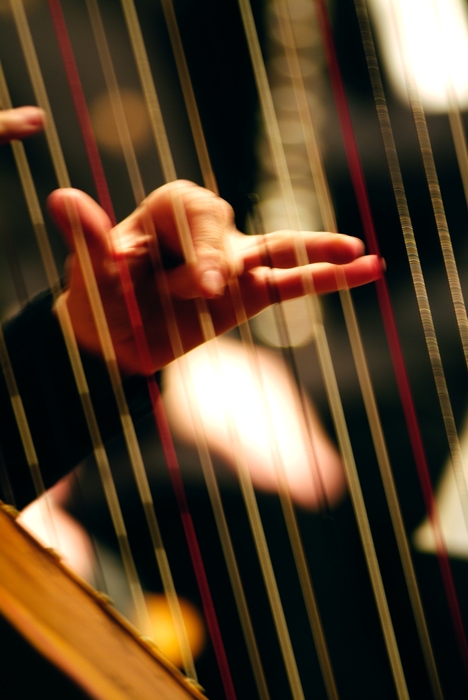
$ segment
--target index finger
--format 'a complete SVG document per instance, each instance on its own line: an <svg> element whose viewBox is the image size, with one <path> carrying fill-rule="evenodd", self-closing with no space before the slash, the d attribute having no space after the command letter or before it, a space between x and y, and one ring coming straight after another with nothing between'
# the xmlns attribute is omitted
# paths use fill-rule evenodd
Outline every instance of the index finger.
<svg viewBox="0 0 468 700"><path fill-rule="evenodd" d="M8 142L15 139L22 139L40 131L44 127L45 121L45 114L43 110L37 107L28 106L12 109L0 110L0 144Z"/></svg>

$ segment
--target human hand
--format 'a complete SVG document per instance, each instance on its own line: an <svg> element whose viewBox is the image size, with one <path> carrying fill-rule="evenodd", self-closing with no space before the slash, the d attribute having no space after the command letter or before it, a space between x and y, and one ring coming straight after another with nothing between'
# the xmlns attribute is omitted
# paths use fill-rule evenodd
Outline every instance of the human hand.
<svg viewBox="0 0 468 700"><path fill-rule="evenodd" d="M204 299L211 316L216 336L238 324L234 280L238 285L247 318L255 315L275 301L302 296L310 290L310 280L316 293L332 292L340 288L358 286L378 279L382 273L382 264L376 256L363 256L364 246L359 239L335 233L278 232L261 236L245 236L236 231L231 206L210 192L186 181L177 181L157 189L125 220L113 228L108 217L98 204L83 192L69 189L56 190L49 198L49 212L66 237L72 250L68 266L68 288L60 300L67 305L78 343L85 349L96 354L101 354L99 335L92 313L81 262L76 252L76 233L81 229L88 248L119 367L127 374L150 374L171 362L176 357L170 329L177 326L183 352L187 352L205 341L199 317L197 300ZM130 274L150 354L147 362L139 354L124 296L119 269L123 262ZM299 244L305 248L310 265L297 267L295 247ZM186 234L179 236L179 228L186 228Z"/></svg>
<svg viewBox="0 0 468 700"><path fill-rule="evenodd" d="M38 132L44 127L45 121L45 114L43 110L37 107L28 106L12 109L0 110L0 144L6 143L15 139L22 139Z"/></svg>

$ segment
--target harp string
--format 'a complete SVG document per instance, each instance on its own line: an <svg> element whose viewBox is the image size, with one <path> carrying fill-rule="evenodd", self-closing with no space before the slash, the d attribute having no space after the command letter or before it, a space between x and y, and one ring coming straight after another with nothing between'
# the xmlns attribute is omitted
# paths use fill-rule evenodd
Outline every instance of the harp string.
<svg viewBox="0 0 468 700"><path fill-rule="evenodd" d="M424 655L435 697L441 698L442 694L433 652L405 529L382 427L357 322L350 292L344 289L340 294L346 324L368 418L385 492L399 551L400 557ZM318 147L314 124L306 97L306 91L300 67L287 5L285 0L276 0L283 20L279 25L284 37L284 44L290 75L307 151L309 165L317 192L319 205L326 230L334 231L338 230L320 152Z"/></svg>
<svg viewBox="0 0 468 700"><path fill-rule="evenodd" d="M317 348L342 455L350 494L352 500L369 571L397 693L400 698L408 698L408 693L402 665L375 550L372 535L350 441L333 366L323 325L319 320L319 309L316 298L311 297L312 316L315 322L315 335ZM263 115L274 163L286 203L292 227L297 226L297 212L294 202L294 196L289 176L281 139L258 40L254 30L254 22L249 3L243 0L239 0L252 59ZM298 262L303 264L303 252L298 250Z"/></svg>
<svg viewBox="0 0 468 700"><path fill-rule="evenodd" d="M0 361L5 378L7 387L15 417L20 433L23 446L37 497L42 496L45 492L45 488L40 469L37 455L21 397L18 388L5 341L3 331L0 325ZM11 103L7 89L3 69L0 63L0 100L4 108L11 108ZM14 143L15 155L19 152L18 144Z"/></svg>
<svg viewBox="0 0 468 700"><path fill-rule="evenodd" d="M446 62L445 71L445 86L448 108L448 116L457 159L466 200L468 205L468 151L465 133L461 116L460 103L456 92L448 62ZM448 31L446 25L441 21L442 17L442 6L438 0L431 0L437 17L441 36L447 46L449 42ZM439 52L441 61L446 61L442 48Z"/></svg>
<svg viewBox="0 0 468 700"><path fill-rule="evenodd" d="M451 294L466 362L468 367L468 321L465 303L454 254L437 173L428 128L422 103L414 76L408 66L404 64L406 86L417 133L432 205ZM397 33L400 41L401 34L404 30L401 17L401 11L395 2L391 7L393 18L398 29Z"/></svg>
<svg viewBox="0 0 468 700"><path fill-rule="evenodd" d="M460 331L461 340L466 360L466 351L464 337L466 313L460 281L436 170L428 128L423 107L414 77L405 65L405 78L424 165L429 190L446 269L448 282ZM427 318L427 342L447 436L454 475L463 512L466 527L468 528L468 487L463 466L462 452L446 382L434 329L426 311L423 318ZM453 86L447 85L447 89L453 117L450 121L452 125L457 113L454 103ZM392 6L394 20L401 28L401 18L396 6ZM457 148L457 157L460 164L466 156ZM454 142L460 146L460 140L456 132L452 131ZM420 284L424 306L428 306L424 297L425 291ZM419 276L420 270L416 270Z"/></svg>
<svg viewBox="0 0 468 700"><path fill-rule="evenodd" d="M461 455L458 437L453 445L453 435L456 429L432 314L406 196L381 77L366 5L360 0L354 0L368 67L375 104L397 207L399 215L416 297L442 413L451 453L457 456L456 464L461 464ZM433 494L423 488L423 493L426 497L426 507L436 543L436 551L442 571L447 568L448 557L441 529L437 506ZM453 582L444 578L447 598L451 598L453 594ZM432 659L428 668L435 687L439 687ZM459 164L463 162L462 153L457 153ZM461 614L456 608L451 613L457 617ZM464 483L459 496L463 500ZM453 132L454 139L457 143L457 133ZM428 650L428 662L432 653ZM466 518L467 509L465 505L464 512ZM455 621L456 628L461 623ZM417 625L424 624L422 619ZM451 98L454 97L451 89ZM428 475L426 480L430 483Z"/></svg>
<svg viewBox="0 0 468 700"><path fill-rule="evenodd" d="M155 420L159 429L166 458L179 505L196 574L202 594L208 625L218 657L222 673L229 689L229 671L205 573L179 473L179 467L166 422L164 411L155 378L151 377L148 382ZM167 598L177 633L187 675L196 679L195 668L177 596L154 507L148 480L127 408L119 395L122 424L126 424L133 454L132 465ZM52 1L49 5L53 17L56 32L65 62L70 87L77 110L81 113L79 119L101 205L110 207L111 219L115 220L88 114L66 27L59 3ZM126 266L119 263L118 267L127 306L142 366L150 366L151 360L129 272ZM96 316L100 316L98 327L102 327L104 320L102 311L97 308L99 304L97 289L93 289ZM103 338L112 362L112 370L116 369L111 353L110 338ZM91 277L92 269L87 261L89 285L95 286ZM119 393L117 379L113 381L115 391ZM82 255L87 255L83 248Z"/></svg>
<svg viewBox="0 0 468 700"><path fill-rule="evenodd" d="M97 0L86 0L87 9L101 66L110 98L115 122L119 133L119 138L135 201L138 205L145 198L145 191L130 133L129 127L120 93L119 87L113 64L109 46Z"/></svg>
<svg viewBox="0 0 468 700"><path fill-rule="evenodd" d="M224 551L237 601L258 686L263 697L268 697L263 673L243 592L239 574L228 532L219 494L214 477L212 466L205 440L200 429L196 431L199 453L217 520ZM127 126L119 94L118 87L103 26L97 4L93 1L88 1L88 9L101 60L117 123L119 124L120 139L131 181L137 202L144 196L142 182ZM175 357L182 357L183 352L175 321L173 310L168 308L166 314L172 331L171 340ZM186 511L186 503L181 484L178 483L178 474L171 465L174 461L175 454L169 463L175 488L178 493L183 518ZM161 436L166 446L173 453L169 431L165 419L164 426L160 425ZM170 153L167 143L159 149L164 153ZM161 297L165 299L169 298L168 290L164 288ZM138 43L141 36L134 30L134 42ZM164 169L170 173L174 165L170 164ZM139 53L144 55L144 45ZM161 134L164 125L157 130ZM151 231L152 235L156 241L155 232Z"/></svg>
<svg viewBox="0 0 468 700"><path fill-rule="evenodd" d="M294 508L284 474L284 468L276 441L272 443L274 451L274 458L278 476L278 491L302 592L323 678L329 699L331 700L339 697L335 676L312 579L307 562ZM319 508L329 512L327 500L318 466L318 458L310 424L307 437L310 443L312 458L311 470L320 494L320 503ZM281 300L276 298L274 290L270 290L271 301L276 304L276 321L280 335L291 349L284 311L281 307ZM307 415L304 391L300 386L297 368L292 352L287 353L299 393L299 398L302 412ZM243 341L253 345L253 340L249 324L244 322L240 327L241 337ZM253 371L255 375L261 377L261 373L258 362ZM256 361L256 355L253 355L252 362ZM264 410L268 412L267 405Z"/></svg>
<svg viewBox="0 0 468 700"><path fill-rule="evenodd" d="M450 399L422 269L397 155L391 124L373 42L369 21L364 3L360 0L356 0L355 4L361 29L382 136L402 229L425 337L450 451L454 473L466 523L468 512L466 496L466 480L464 475L461 449ZM420 476L426 506L436 542L436 551L443 576L446 593L465 666L467 666L467 655L468 649L456 592L451 572L446 548L442 533L429 474L425 477L426 489ZM433 183L433 188L442 203L438 182L430 177L431 171L436 178L435 166L422 104L417 92L416 84L410 75L409 68L405 66L407 85L428 181L429 189ZM458 295L458 271L455 279L449 274L449 285L455 284L451 295ZM464 158L459 151L457 155L460 164ZM456 132L452 132L455 143L459 142ZM435 210L436 205L431 191L431 198ZM448 88L454 100L453 89ZM437 221L438 229L440 235L440 225ZM396 7L392 6L396 14Z"/></svg>
<svg viewBox="0 0 468 700"><path fill-rule="evenodd" d="M294 697L302 697L302 690L285 618L272 566L248 468L242 455L242 450L232 416L227 415L231 442L234 447L233 452L236 456L241 486L248 513L279 638ZM215 182L200 125L200 121L193 94L179 35L176 29L173 9L165 5L165 14L170 23L170 34L183 88L197 150L203 157L205 184L212 187ZM132 35L132 41L140 68L140 75L149 108L157 98L142 40L133 3L125 3L131 6L126 14L129 19L129 30ZM304 556L291 502L287 503L288 496L281 484L283 480L280 475L278 480L280 494L287 519L296 560L304 562ZM169 157L170 150L167 143L167 137L163 123L159 123L161 112L158 104L158 109L152 112L152 118L157 122L153 129L153 133L158 136L162 143L158 148L159 152ZM205 303L198 299L198 311L206 342L214 339L214 329ZM238 322L246 320L240 295L235 280L231 285L231 292L235 301L236 313ZM305 580L303 575L302 585L307 596L309 610L316 608L310 583ZM216 346L211 345L212 366L219 366L219 358L216 353ZM173 162L168 162L163 169L165 173L172 173L174 169ZM185 236L181 233L181 241L190 241L190 236L188 231ZM274 431L270 428L270 439L274 443ZM181 230L186 223L181 221ZM251 337L248 346L252 347ZM256 369L254 376L259 375ZM245 343L246 335L242 337ZM303 565L299 570L304 570Z"/></svg>
<svg viewBox="0 0 468 700"><path fill-rule="evenodd" d="M198 449L218 525L227 563L234 589L258 687L262 697L269 697L243 591L231 541L229 535L206 443L199 428L197 431ZM131 141L103 26L97 3L90 0L87 5L107 84L120 134L120 139L137 204L144 196L142 182ZM159 425L166 451L170 450L171 454L168 460L175 488L179 494L182 510L187 509L181 485L177 483L178 477L171 465L175 460L167 425ZM168 309L167 314L172 330L172 343L175 357L181 357L183 352L179 337L174 337L177 332L173 311ZM157 100L156 92L149 88L149 104ZM133 29L134 43L139 44L141 36L138 30ZM160 153L171 154L166 142L159 148ZM157 134L164 133L164 125L156 125ZM173 163L165 165L165 172L170 173L173 169ZM168 293L166 289L162 291L162 298L168 299ZM139 55L145 55L144 46L139 48ZM156 113L160 114L159 105ZM135 318L134 311L131 316ZM194 546L192 541L192 552Z"/></svg>
<svg viewBox="0 0 468 700"><path fill-rule="evenodd" d="M67 74L71 93L74 101L91 169L101 205L115 225L115 216L101 161L93 133L88 111L61 7L59 3L51 0L49 6ZM135 476L160 572L164 590L170 609L183 661L184 668L187 676L196 680L197 676L188 638L180 607L154 507L148 481L142 459L133 464L139 467ZM118 264L124 295L141 359L144 366L150 367L151 360L143 332L142 324L129 273L126 265ZM156 420L161 424L161 404L154 377L148 384ZM95 22L97 6L94 10ZM172 455L166 459L174 459ZM166 453L171 448L166 447Z"/></svg>
<svg viewBox="0 0 468 700"><path fill-rule="evenodd" d="M310 122L310 114L308 108L305 87L303 82L288 9L284 3L272 1L271 6L276 8L277 16L283 18L279 23L279 29L282 36L289 68L289 78L294 85L297 108L300 118L303 133L305 135L304 120L306 112ZM302 411L307 415L307 411L304 392L300 388L301 384L298 367L292 349L292 345L282 301L271 287L270 294L271 300L274 304L275 318L285 357L291 369L300 392ZM267 75L265 62L259 51L255 50L255 60L263 60L265 74L259 82L270 94L263 102L264 106L263 116L274 111L270 85ZM315 469L313 475L320 494L321 507L326 510L330 510L321 474L319 469ZM265 230L262 217L257 206L252 215L254 231L258 233ZM305 143L312 172L319 177L319 172L314 172L315 162L311 162L310 150L317 147L316 141L309 143L312 139L306 138ZM308 439L315 464L317 464L317 456L312 431L309 431ZM267 249L264 256L271 262ZM297 256L303 258L303 252L299 250ZM301 82L300 90L296 91L299 82ZM319 194L319 206L323 205ZM275 133L275 141L279 133ZM331 691L332 680L329 687ZM278 173L281 168L277 167ZM329 227L330 231L335 230Z"/></svg>
<svg viewBox="0 0 468 700"><path fill-rule="evenodd" d="M163 438L163 442L166 446L166 458L169 462L169 467L173 474L173 482L176 478L175 487L182 513L182 518L186 520L186 504L184 495L181 489L181 483L177 483L177 472L174 478L174 459L175 455L173 449L169 443L169 434L165 426L160 425L163 418L159 417L159 426L161 434ZM79 79L75 73L70 81L72 88L76 91L80 89ZM196 552L198 548L196 541L189 527L188 532L188 536L191 540L192 550ZM75 104L82 107L86 107L84 102L79 95L75 100ZM61 26L60 16L55 21L56 27L63 32L65 27ZM67 55L66 60L66 66L73 66L72 56ZM67 52L71 48L68 42L62 40L61 44ZM89 123L88 118L81 118L80 121L86 127ZM169 150L164 143L159 152L167 153ZM173 166L171 162L166 167L166 172L171 172ZM160 138L165 139L165 137L160 135L164 133L163 125L159 129ZM136 37L134 43L138 44L139 40L138 32L136 32ZM88 147L88 153L92 153L96 149ZM210 617L210 612L208 609L207 614L208 621ZM132 313L132 318L135 318L135 308ZM144 55L144 51L140 49L140 56ZM86 132L85 137L89 139L89 134ZM178 473L178 468L175 463L175 468ZM187 257L191 254L188 250ZM147 353L144 347L143 352ZM194 563L199 565L199 561ZM205 588L207 586L205 578ZM205 599L207 595L205 591ZM156 96L155 91L153 96ZM188 240L188 235L185 240ZM130 290L130 295L133 293ZM171 460L173 464L171 467ZM182 237L183 241L185 236ZM109 67L107 72L109 73ZM135 30L133 29L134 35ZM154 394L154 386L153 391Z"/></svg>
<svg viewBox="0 0 468 700"><path fill-rule="evenodd" d="M384 323L395 369L395 374L398 384L422 489L428 514L434 512L435 502L424 449L405 367L387 287L384 278L376 283ZM317 0L327 51L327 59L346 148L352 177L355 182L355 189L369 249L379 251L369 206L368 199L343 87L339 71L331 30L326 12L325 4L321 0ZM439 561L447 598L462 657L466 666L468 649L458 601L447 553L442 551ZM443 543L440 535L439 542Z"/></svg>
<svg viewBox="0 0 468 700"><path fill-rule="evenodd" d="M337 690L314 590L308 569L297 521L285 477L285 469L280 455L269 409L265 400L264 410L269 422L269 442L273 451L273 459L277 475L277 483L279 495L301 586L325 684L330 698L337 697ZM264 557L267 547L247 467L242 460L238 465L242 488L259 554L270 599L283 649L283 654L290 669L291 682L295 683L298 689L297 680L292 681L296 671L285 620L278 594L270 559ZM194 139L206 187L217 191L216 183L209 157L178 28L172 0L163 0L163 7L170 35L173 52L175 57ZM262 390L261 373L238 287L235 280L231 284L231 292L236 300L236 314L243 345L248 348L251 367L251 374ZM240 445L232 416L227 415L234 452L238 456ZM278 322L281 333L287 334L285 319L279 315ZM219 357L216 357L216 350L210 346L213 366L219 366ZM319 489L323 492L319 469L314 469ZM306 414L303 391L299 389L302 411ZM313 437L309 431L307 437L314 455ZM293 370L297 380L298 374L293 362ZM271 296L272 303L279 300ZM268 249L264 257L269 258Z"/></svg>
<svg viewBox="0 0 468 700"><path fill-rule="evenodd" d="M100 474L106 498L121 552L122 559L135 609L141 629L149 630L148 620L141 586L129 544L125 526L107 456L99 430L82 364L67 309L64 304L57 304L57 316L62 330L93 446L93 451ZM14 142L12 147L41 257L49 286L57 300L61 289L60 281L52 253L34 184L22 143ZM28 40L32 38L24 29L26 18L16 3L17 16L22 26L23 46L27 46L29 61L35 75L40 75L33 45ZM27 437L29 430L25 415L23 420L20 412L19 428L24 434L26 456L31 463L31 457ZM0 81L1 94L0 99L5 106L12 107L5 80ZM38 484L36 474L32 473L35 484L38 497L44 492L43 482ZM48 102L43 81L40 90L44 99L43 104ZM48 142L53 144L56 151L58 142L54 135ZM59 156L57 161L60 165L59 170L63 170L64 162ZM9 390L11 396L16 396L10 392L16 387L12 386ZM46 522L50 523L52 518L47 518ZM63 179L68 179L66 172Z"/></svg>
<svg viewBox="0 0 468 700"><path fill-rule="evenodd" d="M254 527L258 532L260 524L260 519L257 517L254 522ZM259 551L263 551L265 549L263 545L264 541L260 539L260 544ZM137 35L133 43L139 43L140 38L137 32L133 33ZM207 338L213 334L212 330L205 333L205 338ZM172 164L169 164L169 166L165 168L166 172L170 172L172 168ZM164 133L163 128L159 127L157 131L160 135ZM273 580L272 569L268 574L270 580ZM164 147L160 148L160 152L165 152L168 150ZM261 537L261 533L256 535L256 540L258 541ZM200 316L203 318L205 315L202 309ZM247 503L253 499L248 497L247 497ZM143 50L140 50L140 56L143 55ZM296 529L296 539L297 537L297 527ZM290 510L292 513L292 509L290 506ZM303 562L305 558L302 556ZM142 62L140 59L140 65ZM270 584L270 590L271 588L271 582ZM244 467L244 472L246 471ZM245 486L244 489L245 492Z"/></svg>
<svg viewBox="0 0 468 700"><path fill-rule="evenodd" d="M183 47L174 7L172 0L162 0L162 6L169 34L174 57L188 115L203 180L205 187L218 194L218 189L207 147L202 125Z"/></svg>

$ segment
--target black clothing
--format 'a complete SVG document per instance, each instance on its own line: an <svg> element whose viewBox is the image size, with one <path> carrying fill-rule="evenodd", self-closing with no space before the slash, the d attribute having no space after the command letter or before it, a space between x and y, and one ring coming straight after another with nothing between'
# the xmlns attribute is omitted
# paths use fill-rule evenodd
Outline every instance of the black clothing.
<svg viewBox="0 0 468 700"><path fill-rule="evenodd" d="M20 314L4 325L4 332L6 344L46 488L51 486L83 460L92 450L92 444L62 333L57 320L52 312L52 297L48 292L28 304ZM3 371L0 378L0 499L22 508L36 497L28 464L13 410ZM103 441L107 441L121 431L120 419L109 378L102 360L82 352L82 359L92 401ZM124 388L132 417L137 420L151 411L146 379L142 377L132 377L124 380Z"/></svg>

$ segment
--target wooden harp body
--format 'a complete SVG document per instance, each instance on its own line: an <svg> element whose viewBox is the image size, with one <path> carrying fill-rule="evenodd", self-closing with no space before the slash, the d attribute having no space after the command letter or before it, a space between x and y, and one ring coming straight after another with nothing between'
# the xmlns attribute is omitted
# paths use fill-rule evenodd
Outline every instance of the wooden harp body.
<svg viewBox="0 0 468 700"><path fill-rule="evenodd" d="M383 60L383 41L377 23L377 55L370 44L364 3L336 0L328 19L321 2L252 4L273 90L273 102L298 201L313 210L317 228L331 228L326 207L320 204L320 177L310 160L311 143L317 139L340 231L364 237L372 214L380 252L387 262L386 293L371 287L352 292L374 399L366 394L356 338L350 330L348 303L334 296L323 301L324 326L342 408L329 407L331 376L322 374L323 356L317 346L317 328L306 344L292 349L288 361L338 444L345 462L355 463L359 487L347 471L349 496L311 508L293 506L294 518L277 494L258 491L255 498L282 609L278 614L261 560L263 549L251 530L252 518L226 455L212 457L226 520L258 646L261 672L249 655L207 486L201 476L200 457L194 447L176 436L175 443L189 510L199 542L232 680L226 681L210 642L196 665L208 697L277 698L464 698L467 692L466 581L465 536L451 538L433 496L448 454L464 501L463 425L467 386L463 339L466 322L460 309L466 278L466 202L463 187L464 108L452 101L447 109L427 113L423 104L399 99L384 71L383 88L375 74L376 56ZM264 182L260 200L275 188L268 179L277 166L268 149L270 123L259 137L258 113L265 115L265 92L258 96L245 25L237 3L206 2L174 2L186 63L220 194L233 204L240 226L248 218L253 232L270 222L269 211L256 206L258 181ZM32 2L25 3L26 15L73 185L97 195L70 89L56 25L63 17L117 218L127 215L135 201L117 130L111 126L112 108L90 10L95 4L60 3ZM136 8L178 176L203 183L199 143L183 80L167 3L138 3ZM14 166L6 147L2 152L0 217L2 232L2 308L24 302L47 284ZM151 134L138 67L122 9L109 1L98 4L128 122L145 193L165 182L165 172ZM158 434L151 415L137 429L154 503L177 591L203 607ZM160 591L162 580L152 553L143 511L121 438L107 447L143 586ZM7 5L0 4L0 58L14 105L37 102L14 17ZM67 505L101 542L116 548L92 457L81 469L80 486ZM58 183L44 137L25 143L41 204ZM421 317L420 273L413 263L418 251L441 358L434 361L434 334ZM176 698L178 692L200 694L169 671L167 685L147 697ZM308 133L297 93L306 89L315 135ZM460 282L454 297L452 262L446 280L448 231ZM23 546L36 558L36 548L6 521L5 530ZM121 697L102 688L96 691L78 679L78 691L94 697ZM51 232L52 249L60 269L66 254L60 238ZM72 679L77 676L63 647L59 667ZM395 176L397 153L409 210L403 206L400 182ZM5 606L1 613L23 633L29 634ZM303 562L314 594L304 598ZM289 54L291 21L299 62ZM388 455L392 477L381 471L382 451ZM5 534L4 554L21 548ZM290 543L291 532L298 530L301 556ZM284 616L288 642L280 638L278 617ZM387 114L394 129L394 145L388 138ZM365 504L367 526L355 518ZM145 645L137 653L148 659L154 655ZM387 293L393 308L390 322L385 300ZM0 601L11 595L1 582ZM311 186L310 201L303 193L304 182ZM349 438L341 435L342 414ZM303 66L300 84L294 67ZM137 643L123 624L122 634ZM101 616L102 603L90 605ZM89 594L77 585L77 596ZM124 697L141 697L133 690Z"/></svg>

